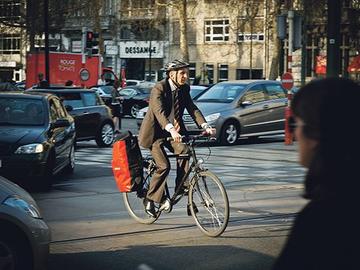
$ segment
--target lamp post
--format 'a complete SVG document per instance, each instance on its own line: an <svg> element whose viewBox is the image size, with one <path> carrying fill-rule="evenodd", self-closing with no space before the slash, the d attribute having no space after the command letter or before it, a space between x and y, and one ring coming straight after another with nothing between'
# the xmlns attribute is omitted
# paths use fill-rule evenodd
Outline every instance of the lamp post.
<svg viewBox="0 0 360 270"><path fill-rule="evenodd" d="M49 27L48 18L49 13L48 15L49 0L44 0L44 27L45 45L45 77L48 84L49 86L50 84L50 65L49 60L50 62L49 55L49 30L48 25Z"/></svg>

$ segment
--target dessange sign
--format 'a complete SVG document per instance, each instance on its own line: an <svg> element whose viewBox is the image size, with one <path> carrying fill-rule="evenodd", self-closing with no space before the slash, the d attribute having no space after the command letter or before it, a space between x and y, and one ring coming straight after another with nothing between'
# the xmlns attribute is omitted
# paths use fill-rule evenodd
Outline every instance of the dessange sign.
<svg viewBox="0 0 360 270"><path fill-rule="evenodd" d="M121 42L119 43L120 47L120 58L150 58L150 54L151 54L151 58L163 58L163 42L155 41L142 41L127 41L125 42Z"/></svg>

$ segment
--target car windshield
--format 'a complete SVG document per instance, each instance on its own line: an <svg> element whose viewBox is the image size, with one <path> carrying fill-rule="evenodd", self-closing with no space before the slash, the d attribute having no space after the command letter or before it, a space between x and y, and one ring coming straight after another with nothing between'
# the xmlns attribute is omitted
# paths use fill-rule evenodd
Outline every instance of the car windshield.
<svg viewBox="0 0 360 270"><path fill-rule="evenodd" d="M0 97L0 125L26 125L33 126L44 125L45 119L44 106L41 100L37 99L28 99L24 98L12 97Z"/></svg>
<svg viewBox="0 0 360 270"><path fill-rule="evenodd" d="M230 103L239 96L242 91L245 87L245 85L239 84L220 83L215 85L210 88L204 93L195 101L200 102L205 102L224 103Z"/></svg>
<svg viewBox="0 0 360 270"><path fill-rule="evenodd" d="M205 91L206 87L197 87L193 86L191 87L190 88L190 95L192 99L193 99L198 96L198 95L204 91Z"/></svg>

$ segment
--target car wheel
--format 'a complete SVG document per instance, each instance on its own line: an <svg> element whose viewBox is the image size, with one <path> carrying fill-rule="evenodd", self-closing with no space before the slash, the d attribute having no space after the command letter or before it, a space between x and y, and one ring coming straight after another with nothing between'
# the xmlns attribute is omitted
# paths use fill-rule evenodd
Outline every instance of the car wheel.
<svg viewBox="0 0 360 270"><path fill-rule="evenodd" d="M29 269L33 269L32 254L30 247L28 243L24 237L21 237L21 234L17 231L9 227L9 228L1 232L0 233L0 269L10 269L14 270Z"/></svg>
<svg viewBox="0 0 360 270"><path fill-rule="evenodd" d="M114 127L111 123L107 122L106 122L102 124L96 136L96 142L99 147L109 147L112 145L114 138Z"/></svg>
<svg viewBox="0 0 360 270"><path fill-rule="evenodd" d="M135 104L131 107L130 111L130 115L134 118L136 118L137 114L142 107L140 105L136 104Z"/></svg>
<svg viewBox="0 0 360 270"><path fill-rule="evenodd" d="M239 128L238 124L233 121L229 122L226 122L223 127L222 130L220 140L221 144L227 145L231 145L235 144L239 136Z"/></svg>
<svg viewBox="0 0 360 270"><path fill-rule="evenodd" d="M68 158L68 164L65 168L65 172L69 174L72 174L74 172L75 166L75 142L73 146L71 146L70 152Z"/></svg>

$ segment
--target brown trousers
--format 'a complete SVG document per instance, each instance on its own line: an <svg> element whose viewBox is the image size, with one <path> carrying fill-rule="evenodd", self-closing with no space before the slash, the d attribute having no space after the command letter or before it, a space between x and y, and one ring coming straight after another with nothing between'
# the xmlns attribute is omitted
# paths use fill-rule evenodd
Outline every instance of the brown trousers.
<svg viewBox="0 0 360 270"><path fill-rule="evenodd" d="M170 151L175 154L188 154L190 150L186 144L172 141L168 142L161 139L155 141L150 149L153 158L154 158L157 168L152 177L147 195L147 199L160 203L163 197L165 190L166 179L170 171L170 162L165 150L165 146ZM189 159L177 159L177 165L176 188L178 185L189 168Z"/></svg>

